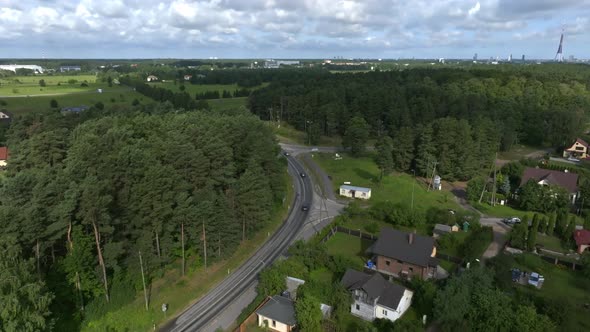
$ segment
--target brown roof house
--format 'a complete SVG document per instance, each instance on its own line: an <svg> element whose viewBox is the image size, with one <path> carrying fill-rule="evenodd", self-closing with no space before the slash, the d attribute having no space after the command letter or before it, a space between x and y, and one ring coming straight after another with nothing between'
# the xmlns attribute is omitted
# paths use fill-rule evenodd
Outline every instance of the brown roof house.
<svg viewBox="0 0 590 332"><path fill-rule="evenodd" d="M579 195L578 186L578 175L567 171L561 171L527 167L524 171L521 181L521 187L530 180L536 181L539 185L551 185L558 186L564 189L569 193L570 199L573 205Z"/></svg>
<svg viewBox="0 0 590 332"><path fill-rule="evenodd" d="M411 304L413 292L400 285L388 281L379 273L369 274L350 269L348 269L342 278L341 283L346 289L352 293L353 301L351 308L352 314L363 319L371 321L377 318L386 319L394 321L401 317L407 311Z"/></svg>
<svg viewBox="0 0 590 332"><path fill-rule="evenodd" d="M0 147L0 168L5 167L7 166L7 162L9 153L9 151L7 147Z"/></svg>
<svg viewBox="0 0 590 332"><path fill-rule="evenodd" d="M590 248L590 230L587 230L583 229L581 230L577 230L575 231L573 236L575 241L578 248L577 252L581 255L585 251Z"/></svg>
<svg viewBox="0 0 590 332"><path fill-rule="evenodd" d="M415 277L426 279L436 277L438 261L435 257L436 253L435 241L432 237L423 236L413 233L404 232L390 228L383 228L377 241L366 251L372 255L376 270L396 277L409 279Z"/></svg>
<svg viewBox="0 0 590 332"><path fill-rule="evenodd" d="M568 148L564 149L563 156L565 158L569 158L569 157L581 159L585 159L589 157L589 144L583 140L579 138L573 143L573 145Z"/></svg>

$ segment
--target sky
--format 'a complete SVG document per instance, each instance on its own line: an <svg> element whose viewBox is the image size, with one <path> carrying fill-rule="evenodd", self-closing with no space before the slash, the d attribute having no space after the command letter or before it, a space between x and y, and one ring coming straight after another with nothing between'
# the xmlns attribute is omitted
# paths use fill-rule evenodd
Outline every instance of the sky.
<svg viewBox="0 0 590 332"><path fill-rule="evenodd" d="M418 58L472 58L476 52L480 60L495 57L506 58L511 53L515 59L525 54L528 59L551 59L555 57L561 31L565 30L564 57L590 58L590 0L262 0L37 0L0 0L0 58L292 58Z"/></svg>

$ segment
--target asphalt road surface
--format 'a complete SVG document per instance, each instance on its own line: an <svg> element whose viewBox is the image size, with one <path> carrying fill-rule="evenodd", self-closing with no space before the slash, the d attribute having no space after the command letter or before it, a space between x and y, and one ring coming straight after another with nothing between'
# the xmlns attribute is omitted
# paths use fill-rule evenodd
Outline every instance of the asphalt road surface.
<svg viewBox="0 0 590 332"><path fill-rule="evenodd" d="M176 318L167 323L160 331L171 331L175 332L186 331L201 331L235 300L248 290L255 284L259 272L269 265L287 249L301 229L307 218L308 211L302 211L301 207L305 203L309 208L313 201L313 187L309 176L302 177L301 173L306 173L303 167L294 157L287 157L289 172L292 177L295 188L296 196L287 218L283 224L254 255L197 302L192 305Z"/></svg>

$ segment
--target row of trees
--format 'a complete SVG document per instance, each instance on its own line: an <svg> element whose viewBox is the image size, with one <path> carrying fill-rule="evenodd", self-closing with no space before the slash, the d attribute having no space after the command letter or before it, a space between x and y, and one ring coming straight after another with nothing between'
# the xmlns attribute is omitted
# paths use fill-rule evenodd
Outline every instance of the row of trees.
<svg viewBox="0 0 590 332"><path fill-rule="evenodd" d="M223 90L221 94L217 90L211 91L207 91L196 93L196 99L198 100L215 99L226 98L245 97L249 96L251 92L250 90L245 88L240 88L242 89L237 89L232 92L231 91Z"/></svg>
<svg viewBox="0 0 590 332"><path fill-rule="evenodd" d="M42 280L49 275L60 275L64 278L51 286L60 302L81 308L89 303L109 302L112 288L141 289L141 267L148 281L164 272L169 264L179 260L181 275L232 254L239 243L267 224L274 207L283 203L285 189L284 159L278 158L279 149L269 128L253 116L241 111L228 114L177 113L169 106L161 105L151 109L143 105L143 112L120 109L114 115L94 109L83 113L64 116L58 113L29 114L15 121L9 133L11 161L0 189L0 232L17 240L16 246L23 247L22 260L33 259L35 272ZM56 289L69 289L69 295L64 295Z"/></svg>
<svg viewBox="0 0 590 332"><path fill-rule="evenodd" d="M538 234L545 234L550 236L557 235L567 247L573 246L573 235L576 228L576 217L570 216L565 212L562 211L558 213L553 212L549 216L545 216L537 214L534 215L531 222L527 215L522 219L521 223L515 225L510 235L510 242L512 246L525 250L534 251L536 247ZM590 220L585 222L585 227L590 227Z"/></svg>
<svg viewBox="0 0 590 332"><path fill-rule="evenodd" d="M532 67L526 72L516 70L476 69L434 69L418 68L400 71L336 74L323 74L294 76L291 80L275 80L268 87L254 91L250 99L251 111L265 119L270 119L268 109L283 109L282 118L299 130L306 131L308 122L316 125L311 128L326 136L344 136L354 117L361 116L368 124L372 136L388 135L392 137L398 136L402 128L430 125L434 127L439 120L448 117L465 121L473 128L479 128L478 121L485 121L485 128L495 132L494 144L507 151L514 143L521 142L537 146L546 144L560 147L582 133L586 110L590 108L590 93L584 81L557 75L548 75L543 71L536 72ZM468 127L460 121L458 136L467 137ZM589 72L590 68L578 67L582 71ZM447 132L449 141L455 134Z"/></svg>
<svg viewBox="0 0 590 332"><path fill-rule="evenodd" d="M158 102L170 102L176 109L193 110L199 110L210 109L210 107L206 101L207 100L198 100L191 98L190 94L184 91L178 92L174 92L168 89L156 86L149 85L140 81L134 80L128 76L124 76L119 79L122 84L134 87L136 91Z"/></svg>

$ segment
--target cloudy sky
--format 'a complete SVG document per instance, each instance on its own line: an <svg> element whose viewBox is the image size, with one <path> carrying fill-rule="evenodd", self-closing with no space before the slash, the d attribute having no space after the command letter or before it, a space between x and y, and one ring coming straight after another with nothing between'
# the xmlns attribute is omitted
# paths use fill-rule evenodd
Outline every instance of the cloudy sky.
<svg viewBox="0 0 590 332"><path fill-rule="evenodd" d="M186 58L332 58L336 56L382 58L414 57L419 58L470 58L477 52L480 59L498 56L504 58L511 54L518 59L523 53L529 58L554 58L561 30L566 29L564 56L574 55L579 58L590 58L590 0L198 0L0 0L0 58L41 58Z"/></svg>

